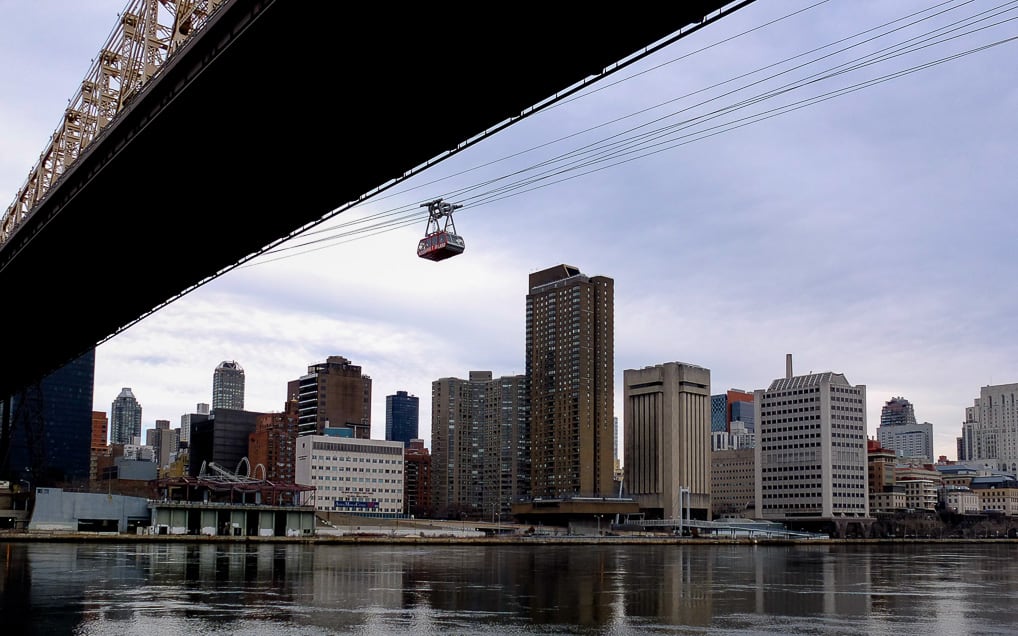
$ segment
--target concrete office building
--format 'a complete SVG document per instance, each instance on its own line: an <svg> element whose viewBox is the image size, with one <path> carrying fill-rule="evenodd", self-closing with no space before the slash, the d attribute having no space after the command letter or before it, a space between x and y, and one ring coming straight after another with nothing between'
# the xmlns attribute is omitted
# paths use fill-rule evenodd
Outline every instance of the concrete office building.
<svg viewBox="0 0 1018 636"><path fill-rule="evenodd" d="M563 264L530 274L526 304L526 376L530 386L532 456L531 485L533 496L545 498L614 496L613 426L614 404L614 280L604 276L587 276L575 267Z"/></svg>
<svg viewBox="0 0 1018 636"><path fill-rule="evenodd" d="M865 385L851 385L843 374L828 372L797 376L792 374L792 356L786 357L786 376L773 381L767 389L755 391L755 418L757 425L757 443L755 449L756 518L786 523L794 528L831 531L843 536L848 532L869 536L870 519L867 486L867 454L866 389Z"/></svg>
<svg viewBox="0 0 1018 636"><path fill-rule="evenodd" d="M624 491L638 502L640 510L650 519L711 519L711 416L710 371L704 367L678 362L670 362L640 369L624 370Z"/></svg>
<svg viewBox="0 0 1018 636"><path fill-rule="evenodd" d="M325 513L340 513L376 517L397 518L403 515L404 482L404 443L397 441L376 440L318 435L302 435L297 438L296 459L296 476L297 484L315 487L314 510Z"/></svg>

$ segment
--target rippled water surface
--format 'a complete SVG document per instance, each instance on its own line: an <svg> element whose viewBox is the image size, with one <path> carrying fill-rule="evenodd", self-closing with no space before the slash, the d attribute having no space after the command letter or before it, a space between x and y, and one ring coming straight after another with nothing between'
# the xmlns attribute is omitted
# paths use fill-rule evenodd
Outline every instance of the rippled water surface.
<svg viewBox="0 0 1018 636"><path fill-rule="evenodd" d="M932 544L908 546L558 545L456 546L136 543L114 544L0 543L4 559L0 591L0 634L242 634L282 636L312 634L520 634L584 634L879 635L924 634L977 636L1018 634L1018 546L1011 544Z"/></svg>

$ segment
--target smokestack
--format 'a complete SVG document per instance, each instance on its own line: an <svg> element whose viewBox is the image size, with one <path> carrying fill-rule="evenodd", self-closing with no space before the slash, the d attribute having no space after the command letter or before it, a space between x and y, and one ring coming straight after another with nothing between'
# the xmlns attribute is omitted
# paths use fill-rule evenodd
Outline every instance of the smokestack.
<svg viewBox="0 0 1018 636"><path fill-rule="evenodd" d="M790 354L786 354L786 378L790 379L793 377L792 360L792 354L788 353Z"/></svg>

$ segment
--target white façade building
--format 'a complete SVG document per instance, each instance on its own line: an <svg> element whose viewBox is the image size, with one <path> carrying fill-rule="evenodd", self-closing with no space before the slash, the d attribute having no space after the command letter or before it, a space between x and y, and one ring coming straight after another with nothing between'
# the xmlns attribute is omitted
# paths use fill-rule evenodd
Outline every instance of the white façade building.
<svg viewBox="0 0 1018 636"><path fill-rule="evenodd" d="M363 439L325 435L309 435L297 437L295 479L298 484L315 487L314 508L320 512L331 512L383 517L397 517L402 515L404 494L404 442L398 441Z"/></svg>
<svg viewBox="0 0 1018 636"><path fill-rule="evenodd" d="M766 390L755 390L754 404L757 435L755 450L755 500L758 518L795 524L832 522L840 535L855 521L865 533L873 519L869 516L867 458L866 385L851 385L843 374L828 372L798 376L793 375L790 354L786 362L786 377L774 380Z"/></svg>
<svg viewBox="0 0 1018 636"><path fill-rule="evenodd" d="M1013 474L1018 473L1018 384L1010 384L982 386L980 392L980 397L975 399L972 407L966 408L959 449L958 461L971 463L980 461L997 470Z"/></svg>

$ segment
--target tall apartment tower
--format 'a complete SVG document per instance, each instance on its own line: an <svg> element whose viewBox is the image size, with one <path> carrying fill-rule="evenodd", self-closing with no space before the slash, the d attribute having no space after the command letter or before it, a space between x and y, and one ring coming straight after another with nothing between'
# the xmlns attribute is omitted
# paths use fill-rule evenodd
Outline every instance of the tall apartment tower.
<svg viewBox="0 0 1018 636"><path fill-rule="evenodd" d="M110 443L126 445L140 442L142 427L142 408L129 387L124 387L116 398L112 402L110 414Z"/></svg>
<svg viewBox="0 0 1018 636"><path fill-rule="evenodd" d="M529 496L530 464L527 421L529 401L525 376L509 376L493 379L491 371L470 371L468 380L452 377L442 378L432 383L432 447L431 490L432 505L440 516L457 516L462 513L481 519L509 513L513 501Z"/></svg>
<svg viewBox="0 0 1018 636"><path fill-rule="evenodd" d="M244 410L245 384L245 373L242 367L235 361L223 361L214 369L213 378L212 410L223 408L238 410Z"/></svg>
<svg viewBox="0 0 1018 636"><path fill-rule="evenodd" d="M583 275L577 267L562 264L530 274L526 308L526 376L530 385L532 464L531 488L534 497L591 496L617 496L613 493L614 289L614 280L608 277Z"/></svg>
<svg viewBox="0 0 1018 636"><path fill-rule="evenodd" d="M972 406L965 409L965 421L962 428L962 437L959 443L959 461L979 461L998 470L1015 474L1018 470L1018 409L1016 403L1018 392L1018 384L984 385L980 390L980 397L975 399Z"/></svg>
<svg viewBox="0 0 1018 636"><path fill-rule="evenodd" d="M786 357L786 377L772 381L767 390L756 390L754 399L757 440L755 448L755 495L756 517L788 523L798 526L831 527L842 537L854 521L866 537L871 523L867 492L867 456L866 385L851 385L843 374L828 372L798 376L793 375L791 355Z"/></svg>
<svg viewBox="0 0 1018 636"><path fill-rule="evenodd" d="M903 397L895 397L885 403L881 412L881 423L877 430L879 447L893 451L897 457L920 459L927 463L934 463L933 448L933 426L930 422L917 423L914 413L913 405Z"/></svg>
<svg viewBox="0 0 1018 636"><path fill-rule="evenodd" d="M419 425L419 398L404 391L398 391L394 394L386 396L386 406L385 439L391 441L403 441L406 446L411 440L418 439Z"/></svg>
<svg viewBox="0 0 1018 636"><path fill-rule="evenodd" d="M372 381L370 377L362 374L361 367L341 356L329 356L325 362L308 366L307 374L288 383L288 399L296 397L299 408L298 435L324 435L326 428L348 429L349 436L358 439L371 439L371 405Z"/></svg>
<svg viewBox="0 0 1018 636"><path fill-rule="evenodd" d="M624 370L624 487L629 496L636 500L645 516L652 519L668 519L691 518L706 520L711 519L711 414L710 371L702 367L680 362L671 362L641 369Z"/></svg>

